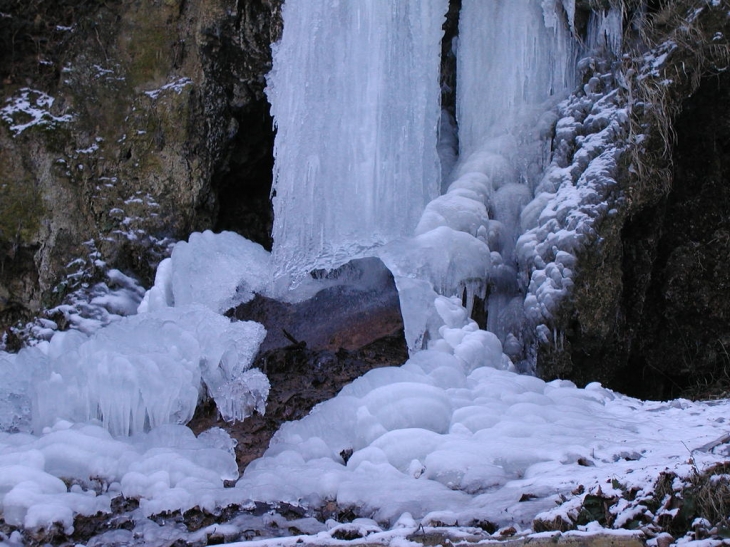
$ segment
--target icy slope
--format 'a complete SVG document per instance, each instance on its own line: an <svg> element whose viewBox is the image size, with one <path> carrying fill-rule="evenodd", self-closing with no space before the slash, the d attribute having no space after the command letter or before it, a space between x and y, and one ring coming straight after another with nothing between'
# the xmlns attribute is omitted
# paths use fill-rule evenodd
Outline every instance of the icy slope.
<svg viewBox="0 0 730 547"><path fill-rule="evenodd" d="M610 494L612 477L619 477L623 484L649 492L658 473L666 468L687 471L690 452L726 434L728 403L646 402L622 396L593 383L582 390L566 381L547 382L505 370L508 362L493 334L477 330L472 322L459 321L459 303L442 299L440 308L450 326L441 328L444 338L437 348L417 353L402 368L373 370L354 382L333 399L318 406L304 420L287 424L277 433L264 457L252 463L236 485L243 495L265 501L282 501L318 506L334 500L340 508L393 525L406 512L424 524L437 522L467 526L485 518L501 527L516 524L529 528L535 515L566 499L599 487ZM720 447L718 456L703 452L693 454L697 465L720 460L726 447Z"/></svg>

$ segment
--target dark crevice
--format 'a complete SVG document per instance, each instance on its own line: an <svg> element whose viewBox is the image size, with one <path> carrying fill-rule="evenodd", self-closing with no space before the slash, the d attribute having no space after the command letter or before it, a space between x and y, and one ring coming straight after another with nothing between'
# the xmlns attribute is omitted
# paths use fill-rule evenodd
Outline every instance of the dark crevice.
<svg viewBox="0 0 730 547"><path fill-rule="evenodd" d="M629 337L634 339L628 367L643 378L640 397L664 399L685 396L705 396L699 391L702 386L730 387L730 380L725 373L730 363L730 357L724 350L730 346L730 301L727 296L730 285L727 260L730 255L730 107L730 74L706 79L695 94L684 103L682 113L675 122L677 141L673 152L674 168L672 189L666 201L666 210L656 215L642 215L640 221L653 228L648 237L627 237L634 248L655 246L656 257L627 256L626 265L639 275L650 275L639 312L627 318ZM626 312L638 299L635 295L627 294ZM642 290L641 284L634 283L639 294Z"/></svg>
<svg viewBox="0 0 730 547"><path fill-rule="evenodd" d="M456 53L454 50L454 41L459 33L459 18L461 7L461 0L450 0L449 4L449 8L442 28L444 32L441 47L441 105L442 109L446 109L451 115L455 117L457 75L457 66Z"/></svg>
<svg viewBox="0 0 730 547"><path fill-rule="evenodd" d="M230 12L229 17L216 26L205 29L206 41L202 49L204 69L211 85L208 93L217 97L215 105L224 121L213 133L220 144L220 155L217 159L215 171L211 178L212 192L212 228L216 231L234 231L270 250L272 245L271 232L273 221L273 210L270 197L272 185L274 130L269 104L264 93L265 75L271 68L272 61L270 44L278 39L281 31L280 0L253 0L238 3L238 10Z"/></svg>
<svg viewBox="0 0 730 547"><path fill-rule="evenodd" d="M440 84L441 88L441 119L440 123L438 152L442 166L442 194L446 189L448 182L448 176L458 156L458 127L456 117L457 60L455 48L455 44L459 31L459 19L461 7L461 0L450 0L447 15L442 27L444 33L441 44Z"/></svg>
<svg viewBox="0 0 730 547"><path fill-rule="evenodd" d="M273 221L273 210L270 198L272 183L274 132L270 106L264 98L251 103L243 110L235 114L229 123L229 131L235 134L230 144L228 160L214 178L213 183L218 190L218 213L214 229L218 231L227 230L236 232L270 250L272 245L271 232Z"/></svg>

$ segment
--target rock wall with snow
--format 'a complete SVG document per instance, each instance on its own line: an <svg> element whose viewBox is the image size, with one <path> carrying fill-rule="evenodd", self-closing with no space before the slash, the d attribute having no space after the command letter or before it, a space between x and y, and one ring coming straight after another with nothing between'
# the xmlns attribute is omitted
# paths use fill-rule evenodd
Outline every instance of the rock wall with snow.
<svg viewBox="0 0 730 547"><path fill-rule="evenodd" d="M108 268L119 268L150 285L157 263L169 253L170 243L199 228L234 229L266 245L270 237L271 209L268 196L271 180L273 133L264 94L264 76L271 67L270 45L280 33L280 0L189 2L174 0L141 2L90 2L70 0L39 5L18 3L1 10L0 39L4 53L0 65L0 313L0 330L38 314L43 309L59 303L67 294L100 279Z"/></svg>
<svg viewBox="0 0 730 547"><path fill-rule="evenodd" d="M598 380L621 391L643 397L659 398L721 394L728 386L723 372L730 362L727 351L730 341L730 309L726 295L730 280L727 268L729 195L726 147L730 81L724 73L728 63L730 27L727 2L675 2L662 9L648 10L641 37L628 34L621 63L613 67L622 108L631 116L628 131L608 140L608 147L625 147L612 171L619 185L598 200L608 213L601 215L590 244L579 254L571 303L561 308L540 346L537 358L538 373L544 377L566 377L581 383ZM555 148L565 144L558 131ZM596 131L585 128L585 119L582 136Z"/></svg>

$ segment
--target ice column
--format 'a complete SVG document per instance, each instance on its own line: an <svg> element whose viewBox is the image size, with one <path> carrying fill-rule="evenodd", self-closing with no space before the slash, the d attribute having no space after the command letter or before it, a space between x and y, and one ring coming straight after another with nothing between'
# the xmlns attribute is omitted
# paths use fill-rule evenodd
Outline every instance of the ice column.
<svg viewBox="0 0 730 547"><path fill-rule="evenodd" d="M287 0L283 8L284 29L281 41L274 46L273 68L267 79L267 91L278 132L275 141L273 257L278 284L295 283L313 269L336 267L398 236L411 234L427 202L437 196L440 178L436 144L439 113L439 62L442 27L449 0Z"/></svg>
<svg viewBox="0 0 730 547"><path fill-rule="evenodd" d="M555 118L551 108L574 88L576 59L579 48L573 34L575 22L575 0L463 0L460 18L460 32L457 59L457 117L459 125L460 160L452 176L456 183L477 173L488 177L489 247L491 254L490 291L487 306L487 328L499 336L509 354L511 346L517 349L523 322L522 295L518 286L514 244L520 234L520 215L525 206L532 200L534 191L550 158L550 145Z"/></svg>
<svg viewBox="0 0 730 547"><path fill-rule="evenodd" d="M464 0L460 17L460 33L458 54L457 115L459 126L460 152L462 158L481 148L487 139L508 131L528 112L538 109L551 97L565 95L574 88L575 47L570 29L574 15L574 3L560 0Z"/></svg>

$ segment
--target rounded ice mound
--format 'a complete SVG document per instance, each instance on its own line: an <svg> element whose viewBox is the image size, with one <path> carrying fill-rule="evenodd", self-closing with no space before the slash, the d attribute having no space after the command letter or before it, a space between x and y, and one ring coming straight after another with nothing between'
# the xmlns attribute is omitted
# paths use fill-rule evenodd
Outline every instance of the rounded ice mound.
<svg viewBox="0 0 730 547"><path fill-rule="evenodd" d="M510 183L499 188L493 197L493 206L495 219L510 227L514 233L523 210L532 199L532 195L528 186L516 183Z"/></svg>
<svg viewBox="0 0 730 547"><path fill-rule="evenodd" d="M481 448L468 441L451 440L453 441L440 444L439 448L429 453L425 460L426 478L437 481L452 489L461 490L471 494L477 493L506 483L509 478L503 467L486 462Z"/></svg>
<svg viewBox="0 0 730 547"><path fill-rule="evenodd" d="M487 176L491 182L493 190L497 190L505 184L517 182L518 178L518 173L512 164L502 155L494 152L482 150L474 153L468 157L456 168L456 175L457 179L468 173L476 172L481 173Z"/></svg>
<svg viewBox="0 0 730 547"><path fill-rule="evenodd" d="M473 198L458 194L459 189L441 196L428 203L416 228L415 235L420 235L440 226L447 226L455 230L467 233L476 236L480 227L488 225L489 220L485 206L477 194L472 192Z"/></svg>
<svg viewBox="0 0 730 547"><path fill-rule="evenodd" d="M447 432L450 423L452 410L450 402L444 390L435 386L421 383L395 383L377 388L362 398L362 402L372 416L388 431L405 428L421 428L436 432Z"/></svg>
<svg viewBox="0 0 730 547"><path fill-rule="evenodd" d="M443 442L443 436L430 430L416 427L392 430L375 440L369 447L379 449L384 454L390 464L403 473L413 476L413 460L423 462L428 455L439 447ZM372 463L380 463L376 458Z"/></svg>
<svg viewBox="0 0 730 547"><path fill-rule="evenodd" d="M520 222L521 232L524 233L538 225L540 216L546 206L554 196L554 194L544 192L540 192L536 197L525 206L520 215Z"/></svg>
<svg viewBox="0 0 730 547"><path fill-rule="evenodd" d="M486 243L466 233L444 226L440 226L408 240L394 241L380 250L380 257L396 278L400 277L415 278L428 281L438 293L450 296L457 294L469 280L485 280L489 273L491 257Z"/></svg>
<svg viewBox="0 0 730 547"><path fill-rule="evenodd" d="M478 195L483 203L487 204L492 193L492 184L489 178L484 174L480 172L469 172L462 175L448 186L447 194L459 190L464 189L472 191Z"/></svg>
<svg viewBox="0 0 730 547"><path fill-rule="evenodd" d="M233 232L214 233L207 230L201 233L197 232L190 234L188 242L182 241L176 244L170 258L163 260L158 267L154 286L148 291L139 307L140 312L150 311L168 306L203 305L218 313L223 313L236 305L250 301L256 292L265 292L271 279L271 266L270 253L257 243L252 242Z"/></svg>

